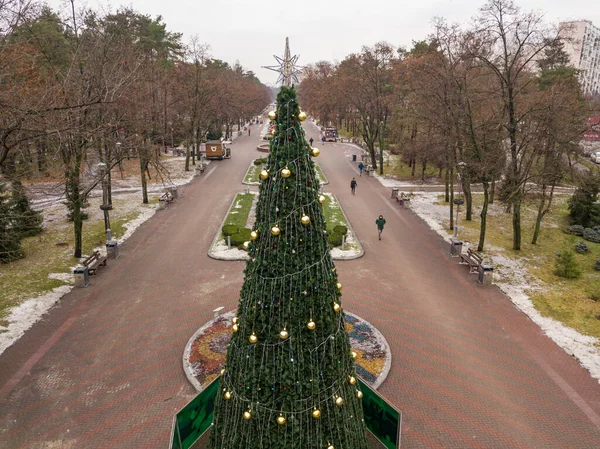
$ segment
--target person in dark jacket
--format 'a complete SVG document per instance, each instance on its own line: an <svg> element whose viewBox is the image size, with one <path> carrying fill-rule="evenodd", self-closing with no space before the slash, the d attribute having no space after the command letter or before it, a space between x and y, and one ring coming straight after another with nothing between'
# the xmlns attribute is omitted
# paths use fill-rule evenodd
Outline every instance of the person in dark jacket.
<svg viewBox="0 0 600 449"><path fill-rule="evenodd" d="M312 146L314 141L315 140L311 137L309 140L310 147L311 146Z"/></svg>
<svg viewBox="0 0 600 449"><path fill-rule="evenodd" d="M381 239L381 235L383 231L384 227L385 223L386 225L386 220L384 219L382 215L380 215L376 220L375 222L377 226L378 230L378 237L380 241Z"/></svg>
<svg viewBox="0 0 600 449"><path fill-rule="evenodd" d="M364 165L362 161L360 161L358 165L359 172L359 176L362 176L363 168L364 170Z"/></svg>
<svg viewBox="0 0 600 449"><path fill-rule="evenodd" d="M355 191L357 186L357 182L356 182L355 178L353 178L350 184L351 189L351 193L354 195L355 195Z"/></svg>

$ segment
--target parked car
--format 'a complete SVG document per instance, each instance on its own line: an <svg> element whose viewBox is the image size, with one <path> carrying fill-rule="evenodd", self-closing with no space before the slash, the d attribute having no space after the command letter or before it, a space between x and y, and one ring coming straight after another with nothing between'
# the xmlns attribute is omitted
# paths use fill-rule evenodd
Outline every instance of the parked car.
<svg viewBox="0 0 600 449"><path fill-rule="evenodd" d="M592 161L598 164L600 164L600 151L595 151L597 152L593 152L590 157Z"/></svg>

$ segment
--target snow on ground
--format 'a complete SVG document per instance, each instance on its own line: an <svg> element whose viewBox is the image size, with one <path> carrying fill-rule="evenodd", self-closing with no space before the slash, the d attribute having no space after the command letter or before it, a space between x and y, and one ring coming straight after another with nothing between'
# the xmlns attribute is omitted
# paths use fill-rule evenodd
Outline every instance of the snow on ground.
<svg viewBox="0 0 600 449"><path fill-rule="evenodd" d="M536 310L527 293L543 288L539 280L527 276L527 268L521 263L502 254L503 250L488 245L486 253L494 266L494 283L508 296L515 306L523 312L542 329L542 331L569 354L577 358L581 365L589 371L592 376L600 381L600 340L593 337L585 336L574 330L551 318L544 317ZM442 204L436 204L439 192L419 192L411 197L410 208L446 241L450 242L451 237L443 225L448 219L448 207ZM379 178L386 187L401 187L402 183L389 181L384 184L383 179Z"/></svg>
<svg viewBox="0 0 600 449"><path fill-rule="evenodd" d="M23 300L19 305L12 308L6 320L7 326L0 326L0 355L48 312L64 295L70 292L73 287L74 279L71 268L71 273L49 273L49 278L62 281L68 284L53 289L52 291L35 297ZM114 201L119 209L119 213L123 216L139 213L137 217L124 225L126 231L121 236L114 236L121 245L135 232L135 230L156 213L157 205L141 205L141 187L133 185L124 188L113 188ZM169 184L148 185L149 194L162 192L165 188L171 185L181 186L188 183L194 176L193 172L185 172L184 167L185 158L174 157L167 160L166 164L170 172ZM60 201L47 202L44 208L44 226L73 226L69 223L65 222L66 208ZM89 200L90 206L85 210L89 215L89 222L103 220L103 212L98 208L102 200L97 194ZM106 248L102 246L95 249L106 255Z"/></svg>

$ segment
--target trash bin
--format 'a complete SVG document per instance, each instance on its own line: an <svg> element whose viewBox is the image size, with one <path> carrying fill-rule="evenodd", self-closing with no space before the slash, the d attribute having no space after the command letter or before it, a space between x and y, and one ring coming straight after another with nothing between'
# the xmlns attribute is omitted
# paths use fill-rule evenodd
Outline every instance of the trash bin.
<svg viewBox="0 0 600 449"><path fill-rule="evenodd" d="M410 198L409 198L405 196L402 201L402 206L405 210L406 209L410 208Z"/></svg>
<svg viewBox="0 0 600 449"><path fill-rule="evenodd" d="M463 242L460 240L456 238L452 238L451 241L450 255L453 257L459 257L462 251Z"/></svg>
<svg viewBox="0 0 600 449"><path fill-rule="evenodd" d="M89 282L89 274L88 267L84 266L78 266L73 270L75 281L74 286L84 288L88 286Z"/></svg>
<svg viewBox="0 0 600 449"><path fill-rule="evenodd" d="M479 275L478 280L481 284L488 285L492 284L494 267L492 265L488 264L482 264L479 270Z"/></svg>
<svg viewBox="0 0 600 449"><path fill-rule="evenodd" d="M399 188L392 188L391 193L391 198L397 198L398 196Z"/></svg>
<svg viewBox="0 0 600 449"><path fill-rule="evenodd" d="M170 190L173 198L176 199L178 198L178 193L177 186L171 186Z"/></svg>
<svg viewBox="0 0 600 449"><path fill-rule="evenodd" d="M107 257L111 259L115 259L119 257L119 253L118 242L115 240L109 240L106 245L107 253Z"/></svg>
<svg viewBox="0 0 600 449"><path fill-rule="evenodd" d="M166 200L163 199L159 199L159 210L165 210L166 208Z"/></svg>
<svg viewBox="0 0 600 449"><path fill-rule="evenodd" d="M352 156L352 161L355 162L357 161L357 156L358 155L354 154Z"/></svg>

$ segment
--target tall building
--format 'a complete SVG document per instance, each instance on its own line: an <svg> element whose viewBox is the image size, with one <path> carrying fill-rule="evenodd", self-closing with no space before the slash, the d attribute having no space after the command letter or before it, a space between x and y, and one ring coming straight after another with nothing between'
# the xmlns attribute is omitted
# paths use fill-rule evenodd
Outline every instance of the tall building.
<svg viewBox="0 0 600 449"><path fill-rule="evenodd" d="M593 26L591 22L586 20L579 21L561 22L559 25L559 36L564 39L564 49L569 55L571 64L582 72L579 77L583 93L591 95L596 95L600 94L600 28Z"/></svg>

